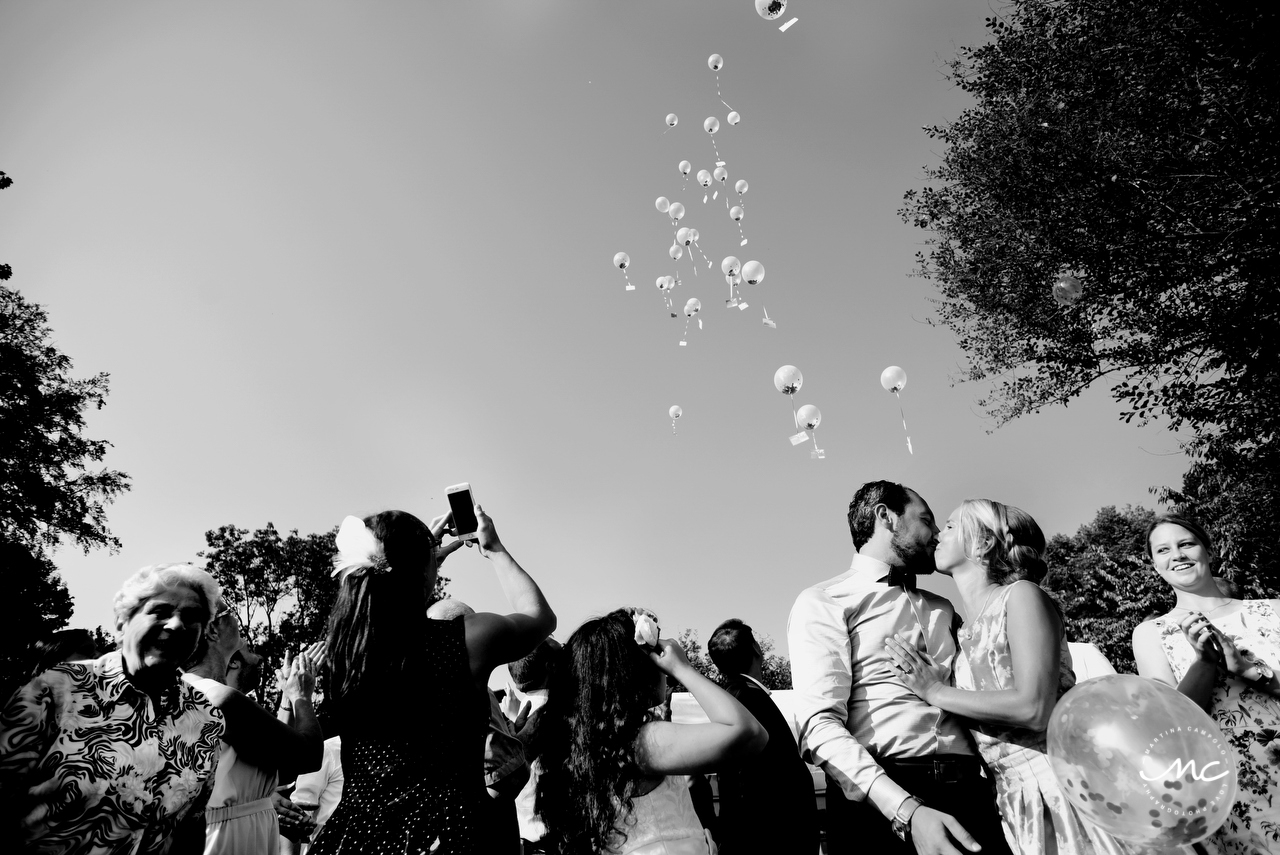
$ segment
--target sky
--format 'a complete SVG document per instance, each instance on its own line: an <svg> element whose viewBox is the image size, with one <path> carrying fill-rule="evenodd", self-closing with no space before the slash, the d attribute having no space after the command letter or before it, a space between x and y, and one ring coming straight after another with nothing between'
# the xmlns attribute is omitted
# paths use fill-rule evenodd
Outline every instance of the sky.
<svg viewBox="0 0 1280 855"><path fill-rule="evenodd" d="M1186 465L1175 437L1160 426L1124 425L1105 387L998 429L976 404L988 387L957 381L965 355L935 318L934 288L914 270L927 236L895 213L943 151L921 128L953 120L970 102L943 74L959 47L983 43L989 0L792 1L780 22L762 21L750 1L289 3L0 2L0 167L15 180L0 196L0 257L15 270L9 284L48 310L56 344L74 360L74 374L111 373L108 406L89 417L87 435L113 443L106 464L129 473L134 487L108 508L122 550L54 555L76 603L73 627L111 623L111 594L146 563L196 561L206 531L224 524L323 532L350 515L400 507L427 519L447 509L444 487L467 480L511 552L549 596L563 639L586 618L628 604L654 609L667 635L693 627L704 641L721 619L738 616L786 649L786 617L800 589L846 570L852 553L845 513L858 484L883 477L913 486L943 519L964 497L985 496L1026 508L1049 534L1073 532L1105 505L1153 504L1150 487L1178 484ZM473 549L445 563L451 594L484 611L508 610L491 568ZM773 388L773 373L790 363L805 377L794 403L819 406L821 461L792 443L791 401ZM706 258L671 260L672 222L653 205L660 194L683 203ZM750 308L730 309L719 260L730 254L765 265L765 280L740 289ZM676 170L680 160L711 170L719 153L730 178L715 201ZM673 301L702 300L682 348L685 318L670 319L654 280L679 273ZM740 177L749 181L741 237L722 202ZM913 454L895 400L878 382L889 364L909 375L900 399ZM612 257L629 253L631 292ZM953 596L949 580L930 578L926 586ZM701 129L708 115L722 123L713 139ZM709 54L723 55L718 89ZM684 410L673 435L668 407Z"/></svg>

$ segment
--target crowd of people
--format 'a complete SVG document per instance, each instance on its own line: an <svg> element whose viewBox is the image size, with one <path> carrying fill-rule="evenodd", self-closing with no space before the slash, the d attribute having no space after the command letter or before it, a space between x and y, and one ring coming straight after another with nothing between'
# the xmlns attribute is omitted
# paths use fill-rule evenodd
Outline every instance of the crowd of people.
<svg viewBox="0 0 1280 855"><path fill-rule="evenodd" d="M559 853L563 855L735 855L750 852L849 853L1126 853L1138 850L1080 818L1056 783L1046 752L1046 730L1056 702L1075 682L1064 616L1043 589L1045 537L1032 517L1018 508L989 500L966 500L939 526L924 498L901 484L877 480L858 487L847 512L855 553L847 571L800 591L787 622L797 720L789 722L762 681L763 650L748 624L733 618L716 627L707 645L724 685L703 676L645 608L625 608L588 620L558 644L555 614L532 577L514 560L481 507L475 538L457 538L448 515L426 522L399 510L343 520L333 569L340 582L326 637L288 657L276 676L275 712L256 699L262 665L214 578L192 565L150 565L126 580L114 601L117 649L99 657L88 634L66 633L43 643L31 676L0 711L0 838L18 851L49 853ZM1175 516L1158 519L1146 537L1153 572L1177 596L1175 608L1134 630L1134 653L1140 675L1172 686L1211 713L1235 749L1240 794L1226 825L1198 846L1211 853L1280 853L1280 804L1272 805L1280 770L1280 621L1276 601L1229 597L1213 575L1213 542L1194 521ZM429 603L441 562L468 543L489 560L512 610L507 614L478 613L452 598ZM668 681L683 684L705 713L705 723L671 721ZM917 575L938 572L954 579L968 617L962 624L949 600L916 586ZM820 819L808 762L826 775L825 810ZM512 679L501 695L489 689L492 671L506 663ZM718 813L699 786L714 772L719 786ZM323 688L324 730L316 711L317 682Z"/></svg>

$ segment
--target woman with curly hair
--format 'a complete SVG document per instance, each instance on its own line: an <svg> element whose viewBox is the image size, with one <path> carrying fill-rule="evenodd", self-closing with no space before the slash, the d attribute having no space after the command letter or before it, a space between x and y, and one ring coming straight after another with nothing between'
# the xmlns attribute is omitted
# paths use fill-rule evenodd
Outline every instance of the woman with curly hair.
<svg viewBox="0 0 1280 855"><path fill-rule="evenodd" d="M540 770L535 807L548 828L547 849L566 855L650 855L707 855L711 848L693 806L684 776L713 770L722 762L762 751L768 734L739 702L693 668L674 639L659 639L658 627L650 613L626 608L586 622L568 640L548 684L548 699L535 741ZM648 710L664 702L668 676L687 686L710 720L707 724L676 724L655 719Z"/></svg>

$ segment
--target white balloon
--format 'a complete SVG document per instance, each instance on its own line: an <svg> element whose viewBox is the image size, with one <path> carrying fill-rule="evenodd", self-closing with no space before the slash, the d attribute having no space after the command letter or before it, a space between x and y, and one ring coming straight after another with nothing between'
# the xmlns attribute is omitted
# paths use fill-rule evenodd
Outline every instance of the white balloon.
<svg viewBox="0 0 1280 855"><path fill-rule="evenodd" d="M785 11L787 4L787 0L755 0L755 7L758 14L766 20L774 20L781 16Z"/></svg>
<svg viewBox="0 0 1280 855"><path fill-rule="evenodd" d="M721 267L724 274L729 275L735 275L741 268L741 264L738 258L731 256L727 256L722 261Z"/></svg>
<svg viewBox="0 0 1280 855"><path fill-rule="evenodd" d="M741 222L744 216L744 209L740 206L734 206L729 211L731 218L737 222Z"/></svg>
<svg viewBox="0 0 1280 855"><path fill-rule="evenodd" d="M672 406L669 410L669 417L673 419L677 419L681 417L682 413L681 407L677 406Z"/></svg>
<svg viewBox="0 0 1280 855"><path fill-rule="evenodd" d="M749 285L756 285L760 283L765 276L765 268L757 261L752 260L745 263L742 268L742 277Z"/></svg>
<svg viewBox="0 0 1280 855"><path fill-rule="evenodd" d="M701 304L699 300L695 298L691 298L685 303L684 312L687 316L691 317L699 312L701 308Z"/></svg>
<svg viewBox="0 0 1280 855"><path fill-rule="evenodd" d="M667 198L662 195L655 200L655 206L659 212L666 213L670 210L671 204Z"/></svg>
<svg viewBox="0 0 1280 855"><path fill-rule="evenodd" d="M882 387L887 391L896 393L901 391L905 387L907 380L907 376L904 370L897 366L890 366L882 372L880 380Z"/></svg>
<svg viewBox="0 0 1280 855"><path fill-rule="evenodd" d="M666 116L666 122L669 127L675 127L678 122L678 118L675 113L671 113Z"/></svg>
<svg viewBox="0 0 1280 855"><path fill-rule="evenodd" d="M682 175L687 176L693 167L690 162L685 159L678 164L678 169Z"/></svg>
<svg viewBox="0 0 1280 855"><path fill-rule="evenodd" d="M682 203L677 202L670 204L668 212L672 219L679 221L685 214L685 208Z"/></svg>
<svg viewBox="0 0 1280 855"><path fill-rule="evenodd" d="M736 192L741 195L748 191L748 182L744 179L739 179L735 185Z"/></svg>
<svg viewBox="0 0 1280 855"><path fill-rule="evenodd" d="M666 286L665 290L672 290L676 286L677 282L676 278L669 275L665 277L665 282Z"/></svg>
<svg viewBox="0 0 1280 855"><path fill-rule="evenodd" d="M779 391L789 395L799 391L803 383L803 377L799 369L792 365L784 365L776 371L774 379L775 388Z"/></svg>
<svg viewBox="0 0 1280 855"><path fill-rule="evenodd" d="M737 111L732 111L727 115L727 120L730 125L736 125L740 123L741 119L740 115Z"/></svg>
<svg viewBox="0 0 1280 855"><path fill-rule="evenodd" d="M723 65L723 58L718 54L712 54L708 60L708 65L711 70L718 71Z"/></svg>
<svg viewBox="0 0 1280 855"><path fill-rule="evenodd" d="M703 187L708 187L712 179L711 173L707 170L703 169L696 174L696 179Z"/></svg>
<svg viewBox="0 0 1280 855"><path fill-rule="evenodd" d="M727 178L727 170L723 167L718 167L714 170L713 177L722 183L725 183Z"/></svg>
<svg viewBox="0 0 1280 855"><path fill-rule="evenodd" d="M718 119L714 117L708 117L704 122L704 130L710 134L714 134L719 130L720 126Z"/></svg>
<svg viewBox="0 0 1280 855"><path fill-rule="evenodd" d="M613 261L614 265L621 269L625 270L630 265L630 257L624 252L619 252L614 257Z"/></svg>
<svg viewBox="0 0 1280 855"><path fill-rule="evenodd" d="M698 230L694 228L689 229L691 241L695 243L700 239L700 234Z"/></svg>
<svg viewBox="0 0 1280 855"><path fill-rule="evenodd" d="M815 405L803 405L797 412L797 418L801 426L808 430L814 430L821 423L821 412Z"/></svg>
<svg viewBox="0 0 1280 855"><path fill-rule="evenodd" d="M677 243L687 247L692 243L691 230L687 228L680 228L676 234L676 241Z"/></svg>
<svg viewBox="0 0 1280 855"><path fill-rule="evenodd" d="M681 258L683 254L683 249L677 242L669 248L669 255L673 260L677 260Z"/></svg>
<svg viewBox="0 0 1280 855"><path fill-rule="evenodd" d="M1064 306L1072 305L1083 296L1083 289L1081 281L1073 275L1063 274L1053 284L1052 291L1055 301Z"/></svg>
<svg viewBox="0 0 1280 855"><path fill-rule="evenodd" d="M661 291L667 290L667 281L668 277L664 276L659 276L661 277L657 277L655 284L657 288Z"/></svg>

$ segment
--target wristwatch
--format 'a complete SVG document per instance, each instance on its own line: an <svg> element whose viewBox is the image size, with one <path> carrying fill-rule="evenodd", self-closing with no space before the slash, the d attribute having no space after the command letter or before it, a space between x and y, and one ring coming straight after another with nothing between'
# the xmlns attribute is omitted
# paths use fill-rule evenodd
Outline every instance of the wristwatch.
<svg viewBox="0 0 1280 855"><path fill-rule="evenodd" d="M891 827L894 833L904 842L910 842L911 828L910 824L912 816L917 809L924 806L923 801L913 796L909 796L903 800L891 822Z"/></svg>

